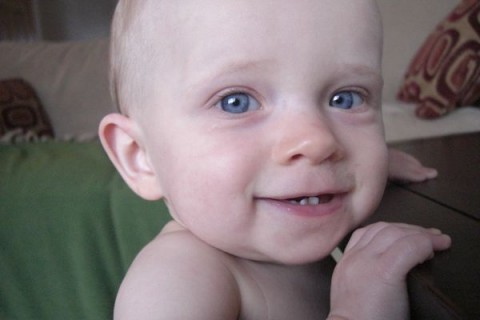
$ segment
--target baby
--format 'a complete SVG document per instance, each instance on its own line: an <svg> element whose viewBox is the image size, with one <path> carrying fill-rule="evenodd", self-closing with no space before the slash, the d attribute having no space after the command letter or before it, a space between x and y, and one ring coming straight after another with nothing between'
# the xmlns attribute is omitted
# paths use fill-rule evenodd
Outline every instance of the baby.
<svg viewBox="0 0 480 320"><path fill-rule="evenodd" d="M112 40L112 76L114 91L121 114L110 114L102 120L99 131L104 148L126 182L141 197L151 200L164 199L173 218L153 241L145 247L135 260L121 286L114 310L115 319L257 319L405 319L409 316L405 278L410 269L450 245L450 238L439 231L409 225L380 223L361 228L354 233L341 260L334 266L329 254L347 234L373 213L382 196L388 172L388 153L384 138L381 111L381 22L374 0L124 0L119 3L114 18Z"/></svg>

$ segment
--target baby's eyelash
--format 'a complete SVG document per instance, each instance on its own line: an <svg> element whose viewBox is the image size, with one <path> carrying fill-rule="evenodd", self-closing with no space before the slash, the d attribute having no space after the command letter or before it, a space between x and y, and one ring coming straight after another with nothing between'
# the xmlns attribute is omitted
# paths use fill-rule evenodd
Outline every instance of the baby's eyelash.
<svg viewBox="0 0 480 320"><path fill-rule="evenodd" d="M254 111L260 109L260 104L258 100L252 95L246 92L242 91L235 90L230 93L223 92L220 98L216 102L215 106L225 113L238 115L243 114Z"/></svg>
<svg viewBox="0 0 480 320"><path fill-rule="evenodd" d="M215 97L214 101L217 102L231 95L236 94L250 94L248 90L241 88L228 88L216 94Z"/></svg>
<svg viewBox="0 0 480 320"><path fill-rule="evenodd" d="M344 87L333 92L328 98L328 103L329 107L346 112L352 113L353 112L359 112L367 110L371 103L371 97L368 90L361 87Z"/></svg>
<svg viewBox="0 0 480 320"><path fill-rule="evenodd" d="M259 101L261 99L257 98L257 94L252 92L252 91L247 88L241 87L231 87L220 91L213 96L212 100L211 100L213 105L217 105L221 100L229 96L237 94L245 94L250 96L254 98Z"/></svg>
<svg viewBox="0 0 480 320"><path fill-rule="evenodd" d="M368 91L362 88L358 87L352 87L350 88L349 87L339 90L337 90L336 93L341 92L342 92L346 91L355 93L361 96L363 97L361 98L367 98L369 94Z"/></svg>

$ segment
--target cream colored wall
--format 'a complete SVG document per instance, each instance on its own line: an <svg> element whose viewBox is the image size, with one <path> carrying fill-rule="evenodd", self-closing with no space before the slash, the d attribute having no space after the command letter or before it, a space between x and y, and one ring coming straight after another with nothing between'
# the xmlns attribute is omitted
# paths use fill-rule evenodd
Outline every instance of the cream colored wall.
<svg viewBox="0 0 480 320"><path fill-rule="evenodd" d="M383 70L385 81L384 100L389 101L394 100L396 92L410 61L413 57L430 32L433 31L436 26L454 7L461 2L458 0L377 0L382 13L384 25L384 63Z"/></svg>

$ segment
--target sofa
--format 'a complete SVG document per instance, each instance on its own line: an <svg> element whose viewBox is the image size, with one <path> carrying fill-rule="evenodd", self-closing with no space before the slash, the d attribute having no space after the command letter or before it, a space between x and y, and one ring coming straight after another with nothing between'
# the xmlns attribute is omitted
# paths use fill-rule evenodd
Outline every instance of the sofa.
<svg viewBox="0 0 480 320"><path fill-rule="evenodd" d="M140 199L125 185L104 154L98 141L81 142L51 141L5 145L0 147L0 304L0 320L25 319L111 319L114 300L119 284L136 253L157 234L164 223L169 220L168 211L162 202L147 202Z"/></svg>
<svg viewBox="0 0 480 320"><path fill-rule="evenodd" d="M139 198L126 186L105 155L97 138L97 125L104 114L115 111L108 89L108 37L81 40L18 42L6 41L0 42L0 105L3 121L0 130L0 320L25 319L111 319L115 296L121 280L137 252L157 234L170 217L163 201L149 202ZM410 63L433 30L460 1L454 0L411 0L401 1L379 0L379 4L384 18L385 40L383 72L385 81L383 108L387 143L470 132L480 131L480 109L473 105L458 105L435 119L420 118L416 111L419 107L418 103L399 100L399 91Z"/></svg>

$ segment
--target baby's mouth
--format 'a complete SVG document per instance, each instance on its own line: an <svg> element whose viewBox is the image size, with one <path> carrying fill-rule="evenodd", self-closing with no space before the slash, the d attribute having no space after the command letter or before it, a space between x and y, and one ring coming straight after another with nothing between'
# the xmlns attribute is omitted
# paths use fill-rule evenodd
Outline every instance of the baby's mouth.
<svg viewBox="0 0 480 320"><path fill-rule="evenodd" d="M334 198L334 194L324 194L326 195L314 196L310 196L300 197L286 200L290 203L290 204L304 206L314 206L322 204L328 203Z"/></svg>

